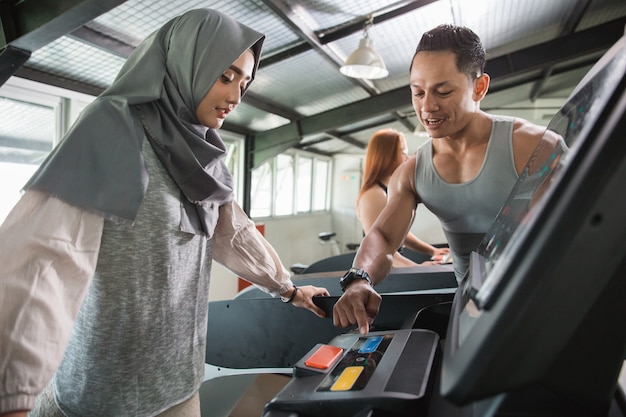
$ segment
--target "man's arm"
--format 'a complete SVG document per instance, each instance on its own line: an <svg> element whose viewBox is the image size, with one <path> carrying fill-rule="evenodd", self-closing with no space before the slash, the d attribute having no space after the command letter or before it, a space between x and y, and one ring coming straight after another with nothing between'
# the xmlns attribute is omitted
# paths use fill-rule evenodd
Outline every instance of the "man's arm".
<svg viewBox="0 0 626 417"><path fill-rule="evenodd" d="M546 131L546 128L532 123L523 119L516 119L513 128L513 147L515 166L519 176L527 163L530 157Z"/></svg>
<svg viewBox="0 0 626 417"><path fill-rule="evenodd" d="M395 171L388 186L389 199L385 207L364 238L354 259L353 266L367 272L372 280L373 284L381 282L388 274L392 266L393 256L404 240L410 228L418 201L413 182L416 159L412 157ZM335 326L342 327L357 324L361 334L369 333L369 327L378 313L381 297L367 281L362 279L356 279L347 286L343 295L336 303L333 310L333 321Z"/></svg>
<svg viewBox="0 0 626 417"><path fill-rule="evenodd" d="M393 255L405 240L412 224L417 204L417 196L414 189L413 180L415 169L415 157L412 157L394 172L388 186L388 199L387 203L363 240L355 257L353 265L368 272L374 284L381 282L388 274L391 268Z"/></svg>

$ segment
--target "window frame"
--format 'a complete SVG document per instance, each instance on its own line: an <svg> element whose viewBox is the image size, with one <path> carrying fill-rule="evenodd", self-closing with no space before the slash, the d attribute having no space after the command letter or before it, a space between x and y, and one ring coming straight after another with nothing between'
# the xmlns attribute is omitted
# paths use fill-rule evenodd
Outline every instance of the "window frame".
<svg viewBox="0 0 626 417"><path fill-rule="evenodd" d="M331 208L331 195L333 161L332 157L295 149L291 149L282 153L281 157L288 156L292 158L293 180L291 187L292 210L285 214L277 214L276 193L278 177L276 164L277 156L265 163L271 164L270 200L269 216L259 216L259 218L272 218L305 215L329 212ZM97 97L17 77L11 77L4 85L0 86L0 96L27 103L49 107L53 109L55 122L54 135L52 139L52 149L57 146L84 108ZM221 129L219 133L227 147L227 158L226 162L233 176L234 184L234 193L236 201L243 201L246 177L245 138L238 134ZM302 173L300 158L311 160L308 208L300 208L298 202L298 191L299 177ZM315 196L318 161L324 161L327 165L325 193L325 200L322 209L315 209ZM251 213L253 210L254 199L251 195ZM255 187L251 184L251 192Z"/></svg>
<svg viewBox="0 0 626 417"><path fill-rule="evenodd" d="M251 217L255 219L279 218L300 216L331 212L331 200L332 174L333 160L330 156L326 156L300 150L290 149L267 161L260 167L255 169L265 169L269 165L272 177L269 194L273 196L276 196L277 184L277 164L276 162L278 157L290 156L293 160L294 172L294 180L292 186L292 198L293 202L291 212L287 214L277 214L276 202L276 198L272 198L269 215L255 215L254 196L251 195L251 208L250 206ZM301 167L300 158L304 158L311 159L311 183L309 193L309 206L307 210L299 210L297 200L298 195L297 190L300 171ZM323 161L327 164L326 181L323 209L314 209L316 172L316 166L318 161ZM251 190L254 190L256 184L251 184ZM254 174L251 179L253 182Z"/></svg>

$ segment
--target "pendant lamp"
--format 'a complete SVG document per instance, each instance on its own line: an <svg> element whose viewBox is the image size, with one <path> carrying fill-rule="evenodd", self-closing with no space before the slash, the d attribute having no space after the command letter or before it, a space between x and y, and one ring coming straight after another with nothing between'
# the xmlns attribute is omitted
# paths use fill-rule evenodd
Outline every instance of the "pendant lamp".
<svg viewBox="0 0 626 417"><path fill-rule="evenodd" d="M349 77L355 78L372 79L378 79L388 76L388 71L383 60L379 54L374 48L373 41L369 35L369 30L373 24L373 16L370 16L364 27L364 36L360 41L357 49L349 55L345 63L340 69L341 73Z"/></svg>

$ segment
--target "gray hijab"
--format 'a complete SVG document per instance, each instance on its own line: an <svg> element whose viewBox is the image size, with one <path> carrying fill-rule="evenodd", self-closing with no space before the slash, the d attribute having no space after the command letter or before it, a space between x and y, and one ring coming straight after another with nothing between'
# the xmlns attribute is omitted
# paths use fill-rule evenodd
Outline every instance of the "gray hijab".
<svg viewBox="0 0 626 417"><path fill-rule="evenodd" d="M199 9L190 11L170 21L143 41L126 61L112 85L84 110L76 123L25 186L47 192L73 205L100 213L108 217L133 221L143 200L149 179L143 161L141 146L145 134L163 165L180 188L182 195L181 230L211 237L217 220L219 206L232 199L232 178L224 162L225 145L215 130L200 125L195 116L195 109L215 82L244 51L251 49L255 55L254 78L259 60L264 36L215 10Z"/></svg>

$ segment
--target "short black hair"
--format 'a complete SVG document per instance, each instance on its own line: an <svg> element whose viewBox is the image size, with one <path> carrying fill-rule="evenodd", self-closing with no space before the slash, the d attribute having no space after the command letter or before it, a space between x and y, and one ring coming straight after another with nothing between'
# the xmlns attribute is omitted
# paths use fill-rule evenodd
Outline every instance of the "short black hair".
<svg viewBox="0 0 626 417"><path fill-rule="evenodd" d="M418 53L424 51L448 51L453 52L456 56L457 69L461 72L467 74L470 79L474 79L484 73L486 61L486 54L480 38L470 28L448 24L442 24L424 33L417 47L411 63L411 69L413 64L413 60Z"/></svg>

